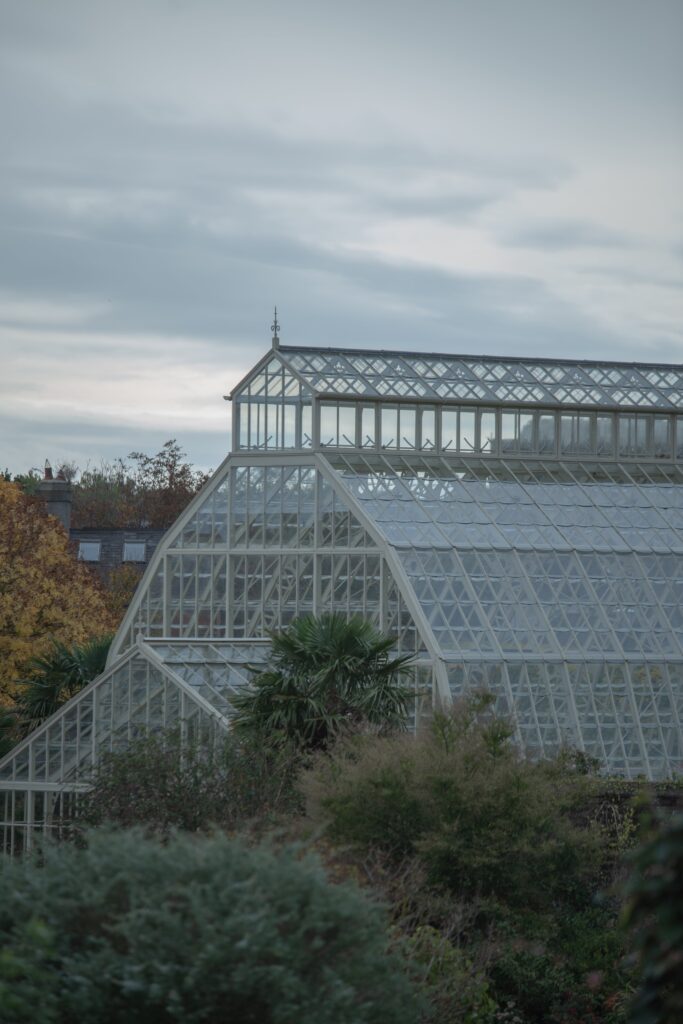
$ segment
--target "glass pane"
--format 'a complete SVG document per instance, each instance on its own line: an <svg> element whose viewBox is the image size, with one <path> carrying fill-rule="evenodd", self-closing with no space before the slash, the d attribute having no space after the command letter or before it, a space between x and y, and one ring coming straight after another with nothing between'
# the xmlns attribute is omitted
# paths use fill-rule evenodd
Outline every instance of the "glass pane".
<svg viewBox="0 0 683 1024"><path fill-rule="evenodd" d="M475 410L460 410L460 450L464 452L470 452L474 451L476 447L475 432Z"/></svg>
<svg viewBox="0 0 683 1024"><path fill-rule="evenodd" d="M433 449L435 446L435 411L432 409L423 409L421 413L421 447L424 449Z"/></svg>
<svg viewBox="0 0 683 1024"><path fill-rule="evenodd" d="M390 408L383 407L381 411L381 421L382 431L381 442L383 448L393 449L397 447L398 425L398 408Z"/></svg>
<svg viewBox="0 0 683 1024"><path fill-rule="evenodd" d="M238 417L239 447L243 449L249 448L249 428L248 424L249 414L249 405L245 402L238 402Z"/></svg>
<svg viewBox="0 0 683 1024"><path fill-rule="evenodd" d="M577 451L581 454L586 454L591 453L592 449L591 436L591 416L587 415L579 414L577 418Z"/></svg>
<svg viewBox="0 0 683 1024"><path fill-rule="evenodd" d="M409 408L401 408L399 412L400 421L399 442L399 446L402 448L414 449L416 445L416 413L415 409Z"/></svg>
<svg viewBox="0 0 683 1024"><path fill-rule="evenodd" d="M456 409L448 408L443 408L441 415L441 448L444 450L457 450L457 425L458 413Z"/></svg>
<svg viewBox="0 0 683 1024"><path fill-rule="evenodd" d="M371 406L364 406L361 411L361 447L374 447L376 443L375 418L375 409Z"/></svg>
<svg viewBox="0 0 683 1024"><path fill-rule="evenodd" d="M337 445L337 405L329 403L321 403L320 412L320 442L321 446Z"/></svg>
<svg viewBox="0 0 683 1024"><path fill-rule="evenodd" d="M339 425L338 444L342 447L355 447L355 440L356 430L355 426L356 414L356 409L354 405L344 404L339 405Z"/></svg>
<svg viewBox="0 0 683 1024"><path fill-rule="evenodd" d="M517 451L518 433L518 415L514 412L503 412L501 418L501 451L506 452Z"/></svg>
<svg viewBox="0 0 683 1024"><path fill-rule="evenodd" d="M480 433L480 448L482 452L491 452L495 449L496 435L496 413L492 410L483 410L479 413Z"/></svg>
<svg viewBox="0 0 683 1024"><path fill-rule="evenodd" d="M619 451L622 456L632 456L644 455L648 453L647 432L649 417L638 414L619 414Z"/></svg>
<svg viewBox="0 0 683 1024"><path fill-rule="evenodd" d="M671 439L671 421L669 416L654 416L654 423L653 435L654 447L654 457L663 458L671 457L672 452Z"/></svg>
<svg viewBox="0 0 683 1024"><path fill-rule="evenodd" d="M312 408L310 404L305 404L301 410L301 447L308 448L312 446Z"/></svg>
<svg viewBox="0 0 683 1024"><path fill-rule="evenodd" d="M614 420L611 415L597 415L596 432L596 448L597 454L604 455L614 455Z"/></svg>
<svg viewBox="0 0 683 1024"><path fill-rule="evenodd" d="M292 448L296 446L296 413L297 407L292 404L286 404L284 407L283 446L287 448Z"/></svg>
<svg viewBox="0 0 683 1024"><path fill-rule="evenodd" d="M533 452L533 413L519 413L519 450L523 452Z"/></svg>
<svg viewBox="0 0 683 1024"><path fill-rule="evenodd" d="M647 416L636 415L636 454L641 455L650 453L650 448L648 436L648 428L651 417Z"/></svg>
<svg viewBox="0 0 683 1024"><path fill-rule="evenodd" d="M551 414L540 414L538 424L538 451L542 454L554 454L556 441L555 434L555 416Z"/></svg>
<svg viewBox="0 0 683 1024"><path fill-rule="evenodd" d="M250 402L250 425L249 448L259 448L263 445L264 429L265 404L261 402Z"/></svg>
<svg viewBox="0 0 683 1024"><path fill-rule="evenodd" d="M281 447L282 429L282 408L279 403L275 404L270 403L266 407L267 418L266 421L266 431L265 444L268 449L272 448Z"/></svg>

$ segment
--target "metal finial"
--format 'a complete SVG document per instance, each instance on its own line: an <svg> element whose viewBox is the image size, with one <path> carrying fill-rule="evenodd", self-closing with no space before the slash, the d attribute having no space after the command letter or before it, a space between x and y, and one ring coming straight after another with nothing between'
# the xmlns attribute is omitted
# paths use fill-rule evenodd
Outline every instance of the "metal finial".
<svg viewBox="0 0 683 1024"><path fill-rule="evenodd" d="M280 326L277 319L277 308L275 305L274 310L274 321L271 326L271 330L273 335L273 347L277 349L279 342L279 328Z"/></svg>

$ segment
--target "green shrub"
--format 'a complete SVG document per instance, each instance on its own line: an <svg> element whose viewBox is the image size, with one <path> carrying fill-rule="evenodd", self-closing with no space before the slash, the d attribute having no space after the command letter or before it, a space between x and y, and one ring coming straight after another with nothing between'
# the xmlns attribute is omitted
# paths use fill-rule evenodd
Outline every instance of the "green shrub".
<svg viewBox="0 0 683 1024"><path fill-rule="evenodd" d="M39 859L7 863L0 877L0 945L21 949L21 977L38 970L46 997L58 996L57 1024L79 1021L101 1024L215 1024L414 1024L420 1018L417 997L397 953L388 952L384 914L352 884L329 885L317 860L291 847L277 852L265 846L250 846L221 834L205 837L172 835L165 845L138 832L95 831L87 835L85 847L46 845ZM24 923L38 911L51 946L47 960L43 940L27 944ZM2 990L5 1001L23 994L10 969Z"/></svg>
<svg viewBox="0 0 683 1024"><path fill-rule="evenodd" d="M12 938L12 945L6 944L0 949L0 1020L7 1024L58 1024L58 996L51 973L50 961L53 954L53 935L40 920L32 917L28 921L18 923Z"/></svg>
<svg viewBox="0 0 683 1024"><path fill-rule="evenodd" d="M125 749L105 756L95 770L92 790L81 802L78 814L81 823L95 825L108 822L125 827L139 825L164 835L174 828L190 831L206 830L214 826L232 829L256 819L269 820L275 815L299 807L293 784L299 765L298 755L289 747L258 744L231 735L213 751L182 743L177 731L140 738Z"/></svg>
<svg viewBox="0 0 683 1024"><path fill-rule="evenodd" d="M360 738L338 747L330 756L320 756L301 781L309 816L315 824L325 824L333 840L388 850L396 858L417 855L428 870L428 881L459 894L483 894L511 907L538 910L554 907L557 899L579 904L589 898L587 884L594 880L600 853L598 829L590 825L582 827L572 822L572 810L586 782L574 775L561 775L547 766L524 760L511 744L505 723L488 715L485 701L477 700L447 716L437 716L431 728L417 737Z"/></svg>
<svg viewBox="0 0 683 1024"><path fill-rule="evenodd" d="M636 1024L678 1024L683 1018L683 814L678 814L665 824L660 824L654 836L640 846L632 857L632 872L626 885L627 900L623 921L631 930L640 976L640 983L632 1009L632 1021Z"/></svg>
<svg viewBox="0 0 683 1024"><path fill-rule="evenodd" d="M462 949L452 944L437 929L423 924L415 930L406 943L406 949L411 958L415 975L421 982L430 1005L423 1021L438 1024L494 1024L497 1005L490 994L488 982L484 974L478 970Z"/></svg>

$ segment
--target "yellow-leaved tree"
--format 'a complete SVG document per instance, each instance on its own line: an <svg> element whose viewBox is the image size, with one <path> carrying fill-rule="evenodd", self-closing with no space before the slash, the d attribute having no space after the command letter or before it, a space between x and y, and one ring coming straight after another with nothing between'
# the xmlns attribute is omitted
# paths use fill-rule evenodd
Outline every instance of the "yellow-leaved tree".
<svg viewBox="0 0 683 1024"><path fill-rule="evenodd" d="M43 504L25 495L18 486L0 478L0 706L9 706L16 689L16 683L28 669L31 659L48 652L53 638L68 644L82 643L93 637L112 631L118 623L106 605L101 586L86 566L78 562L69 548L68 536L59 522L46 514Z"/></svg>

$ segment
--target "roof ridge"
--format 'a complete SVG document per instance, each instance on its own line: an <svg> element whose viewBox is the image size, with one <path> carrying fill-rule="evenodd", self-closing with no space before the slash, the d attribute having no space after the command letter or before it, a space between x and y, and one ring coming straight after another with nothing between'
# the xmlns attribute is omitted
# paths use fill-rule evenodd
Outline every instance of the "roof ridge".
<svg viewBox="0 0 683 1024"><path fill-rule="evenodd" d="M654 362L576 359L545 357L497 355L469 353L440 353L393 349L375 349L322 346L282 345L278 348L280 353L297 352L315 354L370 356L414 358L426 360L455 360L522 364L537 364L566 366L611 367L683 371L683 364Z"/></svg>

